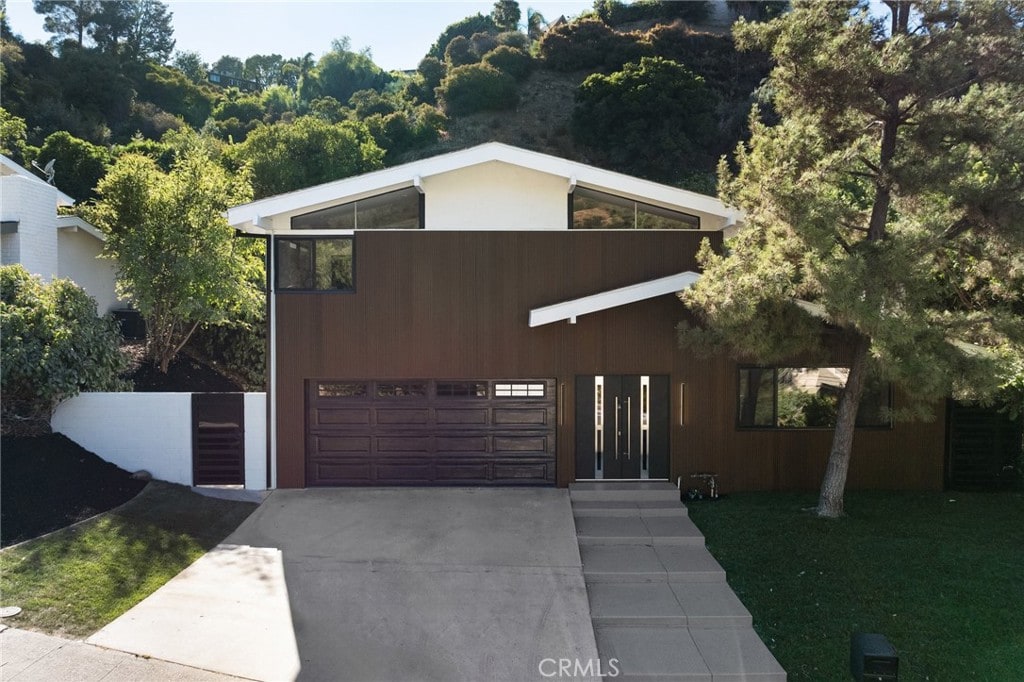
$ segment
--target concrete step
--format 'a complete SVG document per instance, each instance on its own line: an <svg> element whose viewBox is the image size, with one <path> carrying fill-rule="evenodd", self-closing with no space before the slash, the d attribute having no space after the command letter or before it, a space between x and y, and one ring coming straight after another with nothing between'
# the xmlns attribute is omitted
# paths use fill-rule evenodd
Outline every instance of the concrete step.
<svg viewBox="0 0 1024 682"><path fill-rule="evenodd" d="M636 481L596 481L592 482L579 482L570 484L570 498L573 502L582 501L680 501L680 494L678 490L673 484L666 482Z"/></svg>
<svg viewBox="0 0 1024 682"><path fill-rule="evenodd" d="M580 548L584 577L588 584L613 582L628 583L659 582L725 582L725 572L704 546L682 545L594 545L582 544Z"/></svg>
<svg viewBox="0 0 1024 682"><path fill-rule="evenodd" d="M638 516L622 517L583 516L575 518L578 540L580 544L666 545L670 544L693 545L704 546L704 536L688 517L656 517L646 518Z"/></svg>
<svg viewBox="0 0 1024 682"><path fill-rule="evenodd" d="M786 674L774 657L751 628L694 630L675 627L612 627L602 626L595 628L598 651L602 661L615 660L620 674L616 680L648 680L689 682L723 680L734 682L785 682Z"/></svg>
<svg viewBox="0 0 1024 682"><path fill-rule="evenodd" d="M688 516L688 511L686 507L676 500L624 501L608 501L593 500L589 501L572 501L572 508L575 516L616 516L673 517Z"/></svg>
<svg viewBox="0 0 1024 682"><path fill-rule="evenodd" d="M630 583L609 582L588 584L588 591L592 620L595 626L674 627L687 627L694 629L738 628L752 626L751 615L726 583L666 583L662 582Z"/></svg>

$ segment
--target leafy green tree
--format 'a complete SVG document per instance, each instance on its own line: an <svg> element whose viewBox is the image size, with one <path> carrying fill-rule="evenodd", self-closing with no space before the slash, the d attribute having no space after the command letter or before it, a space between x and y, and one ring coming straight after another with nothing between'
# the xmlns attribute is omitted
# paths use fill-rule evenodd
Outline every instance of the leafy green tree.
<svg viewBox="0 0 1024 682"><path fill-rule="evenodd" d="M195 84L202 84L207 82L209 67L203 60L201 55L195 51L177 51L172 61L172 65L184 74L189 80Z"/></svg>
<svg viewBox="0 0 1024 682"><path fill-rule="evenodd" d="M517 0L497 0L494 5L491 16L497 28L502 31L512 31L517 30L521 16L521 12Z"/></svg>
<svg viewBox="0 0 1024 682"><path fill-rule="evenodd" d="M456 116L466 115L483 111L498 111L512 109L518 104L519 98L515 78L487 64L471 64L451 69L437 90L437 96L447 114Z"/></svg>
<svg viewBox="0 0 1024 682"><path fill-rule="evenodd" d="M775 63L769 83L780 122L771 127L753 118L751 141L737 151L738 175L722 177L723 199L746 212L746 226L720 255L705 247L699 256L706 274L683 299L702 321L704 330L682 330L686 340L725 345L737 354L769 361L806 352L825 353L819 319L803 312L806 308L827 319L845 343L851 370L838 402L835 431L817 508L819 516L840 516L858 407L866 381L888 380L903 388L906 401L923 406L950 394L985 396L1009 381L1024 344L1024 168L1024 33L1019 2L962 3L889 1L889 21L871 15L865 2L794 3L792 11L766 24L738 23L734 31L740 46L769 49Z"/></svg>
<svg viewBox="0 0 1024 682"><path fill-rule="evenodd" d="M90 217L109 235L105 251L118 261L118 293L132 302L147 322L147 356L163 373L200 324L219 324L250 315L261 299L258 285L262 264L256 247L251 240L238 240L222 214L228 207L250 200L250 189L245 175L232 176L210 157L210 152L194 134L192 144L179 154L170 172L165 174L150 157L132 154L121 156L98 187L101 198Z"/></svg>
<svg viewBox="0 0 1024 682"><path fill-rule="evenodd" d="M55 159L55 175L54 184L61 190L80 202L94 197L94 188L105 174L110 158L106 148L75 137L65 131L58 131L48 136L38 151L37 160L41 165Z"/></svg>
<svg viewBox="0 0 1024 682"><path fill-rule="evenodd" d="M210 70L212 72L239 79L243 78L244 68L244 63L239 58L229 55L224 55L211 65Z"/></svg>
<svg viewBox="0 0 1024 682"><path fill-rule="evenodd" d="M0 106L0 153L5 155L22 164L26 163L24 156L26 151L27 129L25 120L12 114Z"/></svg>
<svg viewBox="0 0 1024 682"><path fill-rule="evenodd" d="M333 41L331 50L322 56L317 65L317 79L321 96L330 96L341 102L347 102L354 92L367 89L380 90L390 81L390 76L378 67L366 53L356 53L348 49L349 43L347 38Z"/></svg>
<svg viewBox="0 0 1024 682"><path fill-rule="evenodd" d="M33 0L33 8L36 13L44 15L44 30L53 34L58 42L66 38L75 39L79 46L84 46L84 39L88 31L94 24L102 8L101 0Z"/></svg>
<svg viewBox="0 0 1024 682"><path fill-rule="evenodd" d="M83 391L122 391L127 387L117 378L128 364L119 349L120 334L115 322L110 317L98 318L95 300L70 280L60 279L44 284L38 276L29 274L21 265L0 266L0 336L4 337L0 350L0 422L4 434L26 435L49 432L49 420L58 403Z"/></svg>
<svg viewBox="0 0 1024 682"><path fill-rule="evenodd" d="M252 55L245 60L243 70L243 77L258 84L261 89L279 82L282 74L283 60L282 56L277 54L268 55Z"/></svg>
<svg viewBox="0 0 1024 682"><path fill-rule="evenodd" d="M178 70L156 64L148 64L144 80L137 85L139 98L149 101L166 111L180 116L191 126L200 127L211 114L216 91L205 83L205 79L197 83Z"/></svg>
<svg viewBox="0 0 1024 682"><path fill-rule="evenodd" d="M431 47L427 55L443 61L447 45L457 36L461 36L467 39L471 38L473 34L482 32L495 34L499 32L491 16L478 13L463 19L448 26L440 35L437 40Z"/></svg>
<svg viewBox="0 0 1024 682"><path fill-rule="evenodd" d="M334 124L315 116L301 116L292 123L279 122L272 125L261 125L251 132L244 143L230 151L238 164L249 164L253 173L253 187L256 199L367 172L381 168L384 152L376 143L366 126L360 122L348 121Z"/></svg>
<svg viewBox="0 0 1024 682"><path fill-rule="evenodd" d="M166 63L175 47L171 22L173 15L167 4L158 0L105 0L100 11L96 17L93 37L97 45L105 52L117 55L126 61L135 62L153 61L162 64Z"/></svg>
<svg viewBox="0 0 1024 682"><path fill-rule="evenodd" d="M576 140L603 153L616 168L661 181L678 181L682 171L698 167L712 170L715 164L707 152L707 144L714 140L717 132L716 114L717 98L702 78L678 63L658 57L644 57L637 63L627 63L622 69L609 75L593 74L587 77L578 90L572 121L572 132Z"/></svg>
<svg viewBox="0 0 1024 682"><path fill-rule="evenodd" d="M435 89L439 86L446 73L446 65L436 57L428 56L422 59L417 68L417 76L406 83L405 90L406 96L411 99L433 105L436 101Z"/></svg>

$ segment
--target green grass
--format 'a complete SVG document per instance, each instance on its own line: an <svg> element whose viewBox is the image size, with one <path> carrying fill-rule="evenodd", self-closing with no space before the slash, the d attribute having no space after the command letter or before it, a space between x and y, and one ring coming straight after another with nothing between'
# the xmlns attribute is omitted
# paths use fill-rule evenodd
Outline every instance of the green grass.
<svg viewBox="0 0 1024 682"><path fill-rule="evenodd" d="M783 493L736 493L719 502L690 504L691 517L707 538L708 547L726 570L729 582L752 614L755 628L789 674L788 680L848 680L849 674L849 638L853 631L884 633L900 653L900 680L1024 680L1024 493L988 493L851 492L846 499L847 516L837 521L817 518L805 509L815 506L816 495Z"/></svg>
<svg viewBox="0 0 1024 682"><path fill-rule="evenodd" d="M22 606L23 612L7 624L64 636L83 637L95 632L146 597L228 535L256 508L253 504L227 501L200 496L181 486L152 481L141 494L121 507L86 522L0 552L0 592L3 604Z"/></svg>

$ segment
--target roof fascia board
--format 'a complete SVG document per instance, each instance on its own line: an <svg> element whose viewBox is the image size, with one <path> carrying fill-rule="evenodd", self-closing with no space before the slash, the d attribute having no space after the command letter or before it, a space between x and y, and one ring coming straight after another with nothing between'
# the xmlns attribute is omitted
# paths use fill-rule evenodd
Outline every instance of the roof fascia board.
<svg viewBox="0 0 1024 682"><path fill-rule="evenodd" d="M102 242L108 241L106 235L96 227L81 218L77 216L57 216L57 230L69 230L74 231L79 229Z"/></svg>
<svg viewBox="0 0 1024 682"><path fill-rule="evenodd" d="M663 295L677 293L688 288L700 279L700 275L692 270L681 273L603 292L543 307L532 309L529 316L529 327L535 327L565 320L573 321L579 316L629 304Z"/></svg>
<svg viewBox="0 0 1024 682"><path fill-rule="evenodd" d="M367 196L408 186L416 186L414 180L494 161L526 168L570 180L575 177L578 182L603 190L627 195L641 201L651 201L669 206L698 211L725 218L736 214L716 198L572 161L495 142L465 149L267 198L227 209L228 224L246 231L260 231L253 221L258 215L266 218L299 211L310 211L342 201L357 200L360 195Z"/></svg>

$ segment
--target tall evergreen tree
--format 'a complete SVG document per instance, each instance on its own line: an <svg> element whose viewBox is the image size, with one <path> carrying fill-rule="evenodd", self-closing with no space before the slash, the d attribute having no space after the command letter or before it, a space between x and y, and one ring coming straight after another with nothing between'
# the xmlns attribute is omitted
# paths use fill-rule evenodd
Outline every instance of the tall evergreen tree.
<svg viewBox="0 0 1024 682"><path fill-rule="evenodd" d="M517 0L497 0L494 5L491 15L495 25L502 31L514 31L518 29L518 25L521 17L521 12Z"/></svg>
<svg viewBox="0 0 1024 682"><path fill-rule="evenodd" d="M175 46L171 22L173 15L167 4L158 0L106 0L96 18L93 36L98 46L106 52L116 54L126 60L135 62L152 61L162 64L167 62Z"/></svg>
<svg viewBox="0 0 1024 682"><path fill-rule="evenodd" d="M792 11L766 24L737 23L734 33L741 47L768 49L776 62L769 83L780 122L772 127L752 117L752 139L737 151L738 175L723 174L723 198L746 212L746 225L722 256L702 250L703 278L683 299L702 319L704 329L683 329L683 340L728 344L736 354L770 361L790 357L821 344L821 316L839 332L850 352L849 375L841 395L833 441L821 487L818 514L833 517L841 514L859 401L869 374L898 384L909 401L926 404L954 393L990 394L1011 372L1012 359L1024 357L1024 59L1024 4L1019 0L963 2L888 0L889 19L870 15L867 2L795 2Z"/></svg>
<svg viewBox="0 0 1024 682"><path fill-rule="evenodd" d="M78 44L82 45L87 32L93 25L102 8L101 0L33 0L33 8L35 12L44 15L44 30L54 34L56 40L67 39L75 39Z"/></svg>

